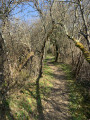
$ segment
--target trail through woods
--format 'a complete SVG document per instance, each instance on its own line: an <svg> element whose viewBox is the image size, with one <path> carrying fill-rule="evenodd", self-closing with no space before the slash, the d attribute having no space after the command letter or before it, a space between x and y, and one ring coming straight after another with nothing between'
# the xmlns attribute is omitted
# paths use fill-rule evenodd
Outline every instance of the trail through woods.
<svg viewBox="0 0 90 120"><path fill-rule="evenodd" d="M67 80L65 74L61 68L59 68L52 63L51 64L49 60L47 63L47 65L52 69L53 73L52 74L54 78L53 83L53 88L51 90L50 94L46 100L43 102L45 102L44 105L45 103L44 108L44 112L45 120L69 120L71 119L69 107L69 91L67 85Z"/></svg>
<svg viewBox="0 0 90 120"><path fill-rule="evenodd" d="M30 78L28 79L27 84L23 86L23 88L19 91L14 92L10 97L8 105L10 109L6 112L6 118L9 118L6 120L14 120L13 118L16 120L90 120L85 117L88 117L89 119L89 99L83 99L82 92L83 94L83 90L82 88L81 90L80 85L76 84L75 83L72 76L71 70L69 70L69 66L67 64L67 66L63 63L58 63L54 62L55 60L54 56L48 55L44 61L43 70L43 74L41 78L40 77L39 82L40 83L36 84L36 77L34 80L34 78L30 80ZM11 112L13 116L13 117L12 119ZM86 112L84 111L85 109L86 111ZM87 102L84 101L86 100ZM70 73L70 77L69 75ZM86 108L87 106L87 110Z"/></svg>
<svg viewBox="0 0 90 120"><path fill-rule="evenodd" d="M90 10L90 0L43 0L1 0L0 3L0 120L90 120Z"/></svg>

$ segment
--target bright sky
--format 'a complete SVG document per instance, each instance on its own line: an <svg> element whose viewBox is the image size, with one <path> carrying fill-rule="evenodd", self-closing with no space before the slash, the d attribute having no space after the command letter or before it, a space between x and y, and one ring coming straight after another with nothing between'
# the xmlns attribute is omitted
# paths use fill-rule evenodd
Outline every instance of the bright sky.
<svg viewBox="0 0 90 120"><path fill-rule="evenodd" d="M26 3L26 4L23 5L19 5L13 11L12 14L15 18L18 18L22 20L29 21L33 22L35 20L39 18L38 12L33 7L30 7L34 5L30 3L30 5ZM30 6L30 5L32 5Z"/></svg>

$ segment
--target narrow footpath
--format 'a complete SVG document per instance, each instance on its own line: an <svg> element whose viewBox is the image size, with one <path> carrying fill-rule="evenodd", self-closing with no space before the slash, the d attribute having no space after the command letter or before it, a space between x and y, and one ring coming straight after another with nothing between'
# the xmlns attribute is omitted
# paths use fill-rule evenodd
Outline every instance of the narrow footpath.
<svg viewBox="0 0 90 120"><path fill-rule="evenodd" d="M52 69L53 73L53 78L54 76L53 84L53 88L51 90L50 94L46 100L45 98L44 112L45 120L71 120L70 112L69 107L69 91L67 85L67 80L65 74L61 68L59 66L59 68L51 62L49 61L48 60L47 65Z"/></svg>

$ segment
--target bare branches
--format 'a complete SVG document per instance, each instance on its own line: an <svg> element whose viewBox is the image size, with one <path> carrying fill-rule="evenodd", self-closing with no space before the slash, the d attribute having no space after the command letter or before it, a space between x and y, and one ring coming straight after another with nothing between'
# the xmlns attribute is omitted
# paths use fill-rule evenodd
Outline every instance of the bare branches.
<svg viewBox="0 0 90 120"><path fill-rule="evenodd" d="M85 57L85 58L90 65L90 52L85 48L83 44L79 42L80 41L76 39L69 35L67 30L66 26L64 26L67 37L72 40L75 44L75 46L79 48L82 52Z"/></svg>
<svg viewBox="0 0 90 120"><path fill-rule="evenodd" d="M78 0L78 5L80 9L81 14L83 22L83 32L80 31L80 33L84 33L82 34L87 41L87 44L90 52L90 44L88 38L87 28L86 21L85 20L83 11L80 0Z"/></svg>
<svg viewBox="0 0 90 120"><path fill-rule="evenodd" d="M68 3L72 3L77 4L79 3L71 1L65 0L67 1L62 0L62 1L57 0L54 2L61 2L64 3L62 2Z"/></svg>

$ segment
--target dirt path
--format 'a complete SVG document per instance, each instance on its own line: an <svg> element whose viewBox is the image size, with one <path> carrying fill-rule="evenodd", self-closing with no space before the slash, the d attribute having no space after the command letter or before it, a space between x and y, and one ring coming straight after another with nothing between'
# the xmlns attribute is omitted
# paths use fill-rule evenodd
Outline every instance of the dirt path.
<svg viewBox="0 0 90 120"><path fill-rule="evenodd" d="M58 70L58 67L54 66L54 64L50 63L48 63L49 67L53 70L53 75L55 79L53 82L54 85L48 98L48 99L45 100L45 104L44 109L45 120L71 120L70 111L68 106L69 102L68 92L69 93L67 86L67 82L65 74L60 67Z"/></svg>

